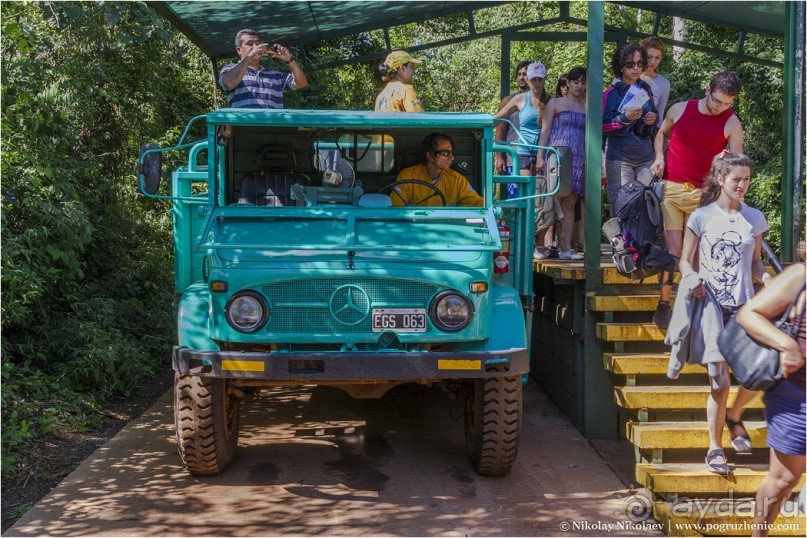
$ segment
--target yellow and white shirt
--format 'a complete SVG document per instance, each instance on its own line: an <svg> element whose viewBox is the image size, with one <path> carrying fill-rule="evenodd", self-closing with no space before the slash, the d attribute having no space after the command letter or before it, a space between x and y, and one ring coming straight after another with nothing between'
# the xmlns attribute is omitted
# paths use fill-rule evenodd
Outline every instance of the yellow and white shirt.
<svg viewBox="0 0 807 538"><path fill-rule="evenodd" d="M453 170L442 171L439 180L432 181L428 174L425 165L421 164L404 169L398 174L396 181L406 179L416 179L431 183L446 197L446 206L469 206L482 207L484 202L483 198L473 190L468 181L464 176ZM442 202L432 189L422 185L414 184L404 184L395 188L390 194L393 206L401 207L403 206L440 207Z"/></svg>
<svg viewBox="0 0 807 538"><path fill-rule="evenodd" d="M409 84L405 84L399 81L392 81L385 86L381 93L377 96L375 104L375 111L382 112L423 112L424 109L413 86Z"/></svg>

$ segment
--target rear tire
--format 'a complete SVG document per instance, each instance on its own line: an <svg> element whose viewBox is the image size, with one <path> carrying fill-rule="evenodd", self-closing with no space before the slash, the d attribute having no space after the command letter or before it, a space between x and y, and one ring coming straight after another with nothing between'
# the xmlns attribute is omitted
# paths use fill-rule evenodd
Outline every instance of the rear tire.
<svg viewBox="0 0 807 538"><path fill-rule="evenodd" d="M228 394L226 380L186 375L175 373L174 386L174 410L178 449L181 457L189 473L193 475L219 475L234 458L238 440L240 400L232 394Z"/></svg>
<svg viewBox="0 0 807 538"><path fill-rule="evenodd" d="M476 472L481 475L496 476L508 474L517 456L521 421L521 406L522 389L521 376L509 376L505 377L476 380L470 383L465 402L465 450Z"/></svg>

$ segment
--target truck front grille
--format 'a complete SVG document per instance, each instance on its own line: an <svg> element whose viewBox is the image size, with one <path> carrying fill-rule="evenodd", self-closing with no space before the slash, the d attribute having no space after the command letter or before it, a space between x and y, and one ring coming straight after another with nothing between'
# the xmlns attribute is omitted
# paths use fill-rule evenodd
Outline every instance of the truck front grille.
<svg viewBox="0 0 807 538"><path fill-rule="evenodd" d="M267 297L272 313L266 330L275 334L343 334L372 333L371 310L378 308L427 308L430 300L438 290L435 285L408 280L364 277L337 277L279 282L262 286L261 291Z"/></svg>

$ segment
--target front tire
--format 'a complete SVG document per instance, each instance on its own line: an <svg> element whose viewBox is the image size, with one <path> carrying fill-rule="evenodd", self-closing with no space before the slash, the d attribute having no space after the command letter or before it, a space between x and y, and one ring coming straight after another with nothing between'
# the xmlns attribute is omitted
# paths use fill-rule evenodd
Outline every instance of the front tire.
<svg viewBox="0 0 807 538"><path fill-rule="evenodd" d="M508 474L517 456L521 421L522 384L520 375L476 380L470 383L465 402L465 450L476 472L481 475L498 476Z"/></svg>
<svg viewBox="0 0 807 538"><path fill-rule="evenodd" d="M174 386L174 410L178 449L183 462L191 475L219 475L234 458L238 440L240 400L227 390L227 383L225 379L208 378L175 373Z"/></svg>

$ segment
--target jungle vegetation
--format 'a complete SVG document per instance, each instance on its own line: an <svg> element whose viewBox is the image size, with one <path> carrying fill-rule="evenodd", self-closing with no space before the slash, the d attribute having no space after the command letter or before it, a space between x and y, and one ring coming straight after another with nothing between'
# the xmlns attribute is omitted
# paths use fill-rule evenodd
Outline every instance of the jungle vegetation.
<svg viewBox="0 0 807 538"><path fill-rule="evenodd" d="M2 473L9 488L21 483L20 466L27 448L41 439L91 429L98 419L97 407L108 399L132 396L140 384L168 366L175 333L172 235L168 204L143 198L137 192L135 170L139 145L147 140L166 147L176 143L188 119L225 104L221 92L214 89L211 61L144 2L4 2L0 4L2 31L2 351ZM782 70L685 51L676 59L669 48L660 69L673 83L670 103L699 97L713 72L736 69L746 84L734 107L746 130L746 149L756 166L749 202L764 211L771 227L766 239L776 248L779 241L782 111ZM500 42L496 37L422 51L415 83L428 110L496 112L499 99ZM369 109L381 85L374 61L309 74L310 87L286 96L286 108ZM512 67L524 58L542 61L548 68L547 89L574 65L586 65L585 43L517 42L512 47ZM307 51L304 61L316 63L385 50L383 34L376 31L329 41ZM394 48L466 31L467 20L459 15L393 28L389 34ZM477 29L499 28L541 18L555 11L554 3L526 2L486 9L477 16ZM737 33L687 21L686 40L729 50L736 48ZM607 3L606 22L646 33L652 32L654 15ZM782 40L749 35L745 41L745 53L782 62ZM572 15L586 19L586 2L572 2ZM673 20L664 16L660 36L672 36ZM609 43L604 51L606 70L615 44ZM167 160L166 171L178 163Z"/></svg>

